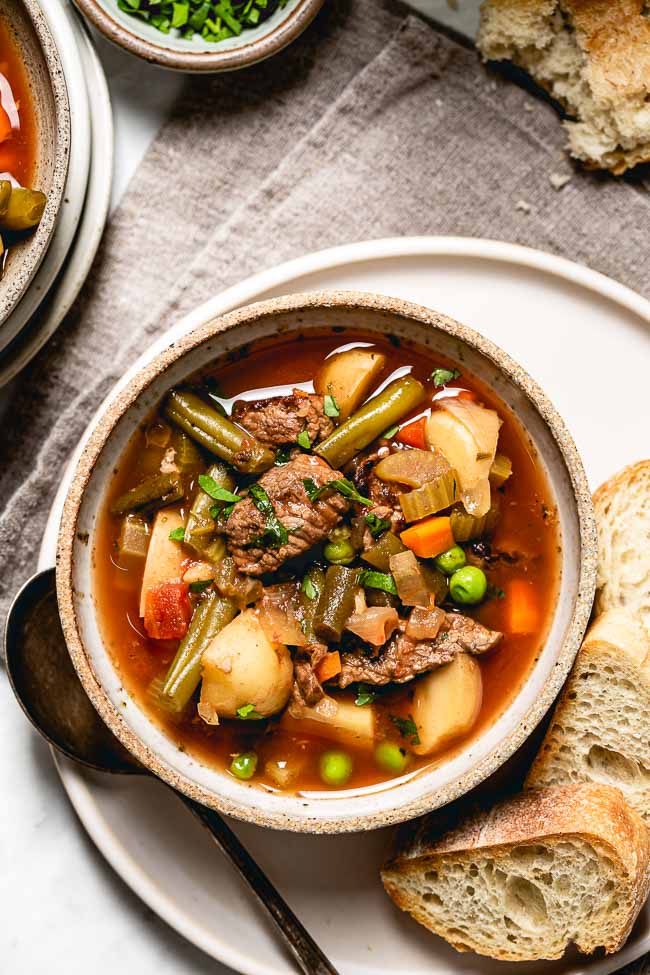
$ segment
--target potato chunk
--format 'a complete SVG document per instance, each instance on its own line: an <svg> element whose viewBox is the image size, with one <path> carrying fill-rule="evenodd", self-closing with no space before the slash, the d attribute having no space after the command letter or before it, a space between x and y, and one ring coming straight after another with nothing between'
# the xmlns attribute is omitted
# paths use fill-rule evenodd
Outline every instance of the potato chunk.
<svg viewBox="0 0 650 975"><path fill-rule="evenodd" d="M169 538L170 532L185 525L179 510L172 508L166 508L157 512L153 525L143 575L140 600L140 616L144 618L145 610L146 596L148 589L159 584L180 580L182 573L182 564L186 556L180 543Z"/></svg>
<svg viewBox="0 0 650 975"><path fill-rule="evenodd" d="M420 743L411 747L417 755L428 755L440 750L454 739L470 730L478 717L482 701L482 681L480 668L477 662L467 654L460 653L449 663L426 675L416 683L413 702L413 718L417 726Z"/></svg>
<svg viewBox="0 0 650 975"><path fill-rule="evenodd" d="M251 704L261 717L268 717L280 711L287 704L293 681L293 664L287 646L269 641L261 626L258 616L252 608L242 612L213 639L202 655L202 679L199 714L208 724L218 724L220 718L236 718L238 708Z"/></svg>
<svg viewBox="0 0 650 975"><path fill-rule="evenodd" d="M367 348L356 348L337 353L327 359L318 371L314 380L314 388L317 394L325 396L329 393L333 396L340 411L340 420L346 419L362 404L385 366L386 358L382 353Z"/></svg>
<svg viewBox="0 0 650 975"><path fill-rule="evenodd" d="M282 717L280 725L285 731L295 735L307 734L334 740L344 744L372 748L375 736L375 714L371 705L357 706L351 701L326 696L317 705L310 707L293 702Z"/></svg>

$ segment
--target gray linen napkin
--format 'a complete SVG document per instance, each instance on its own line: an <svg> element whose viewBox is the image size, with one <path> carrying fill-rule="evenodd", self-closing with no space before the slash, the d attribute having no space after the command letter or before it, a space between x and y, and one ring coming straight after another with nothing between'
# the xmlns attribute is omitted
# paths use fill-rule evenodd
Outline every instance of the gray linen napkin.
<svg viewBox="0 0 650 975"><path fill-rule="evenodd" d="M332 0L304 37L280 57L247 72L223 78L190 80L175 114L156 139L109 228L95 268L72 315L25 373L10 415L0 433L0 497L5 503L0 522L0 550L12 553L11 567L0 580L0 608L33 566L48 508L66 460L95 406L137 353L184 311L250 273L313 249L364 238L406 234L447 233L492 237L531 244L580 260L641 290L649 289L645 248L650 220L650 200L642 187L605 177L578 173L560 193L551 186L549 175L567 166L561 157L563 137L553 110L508 82L491 79L474 55L417 20L371 0Z"/></svg>

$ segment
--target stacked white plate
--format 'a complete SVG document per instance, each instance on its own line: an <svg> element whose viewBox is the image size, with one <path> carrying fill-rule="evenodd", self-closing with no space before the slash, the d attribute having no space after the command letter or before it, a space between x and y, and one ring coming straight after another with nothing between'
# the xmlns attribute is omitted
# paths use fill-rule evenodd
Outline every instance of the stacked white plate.
<svg viewBox="0 0 650 975"><path fill-rule="evenodd" d="M63 201L54 233L46 254L25 295L0 329L0 386L5 385L30 361L56 329L75 300L84 281L97 251L108 213L113 171L113 119L106 78L85 27L68 0L39 0L58 49L67 85L71 115L71 156Z"/></svg>

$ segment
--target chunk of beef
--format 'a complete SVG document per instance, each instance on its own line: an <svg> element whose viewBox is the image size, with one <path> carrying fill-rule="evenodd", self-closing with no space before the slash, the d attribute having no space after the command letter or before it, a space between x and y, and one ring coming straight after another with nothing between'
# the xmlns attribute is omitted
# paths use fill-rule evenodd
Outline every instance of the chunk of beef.
<svg viewBox="0 0 650 975"><path fill-rule="evenodd" d="M490 630L468 617L447 613L445 619L435 640L415 640L405 634L406 621L401 621L399 629L375 657L366 655L360 652L342 654L342 669L339 675L339 686L343 688L354 682L362 682L378 685L407 682L419 674L425 673L451 661L460 652L479 654L492 650L503 637L500 632Z"/></svg>
<svg viewBox="0 0 650 975"><path fill-rule="evenodd" d="M323 397L294 388L293 394L252 401L239 401L234 404L232 418L260 442L271 447L277 447L296 442L299 434L306 431L312 444L324 439L334 430L333 421L325 415Z"/></svg>
<svg viewBox="0 0 650 975"><path fill-rule="evenodd" d="M273 468L262 475L258 483L267 493L277 517L288 533L288 541L280 547L271 548L266 535L266 517L254 504L251 498L247 498L236 505L226 523L226 531L228 547L238 569L245 574L258 576L275 570L287 560L303 553L325 538L338 523L349 507L348 501L335 491L328 491L316 501L310 502L303 481L311 478L318 488L343 475L316 456L300 454L284 466Z"/></svg>
<svg viewBox="0 0 650 975"><path fill-rule="evenodd" d="M373 507L364 508L364 514L374 514L380 519L389 521L391 530L399 534L406 526L399 500L401 491L396 485L383 481L375 474L374 469L378 461L391 452L389 447L381 447L378 451L374 451L358 459L353 465L351 472L351 477L359 492L373 501ZM370 547L374 541L370 532L366 531L363 540L363 546L364 550Z"/></svg>
<svg viewBox="0 0 650 975"><path fill-rule="evenodd" d="M319 643L314 643L300 649L294 663L294 669L295 679L293 691L293 698L297 703L311 707L317 704L324 696L323 688L314 670L327 654L328 650L326 645Z"/></svg>

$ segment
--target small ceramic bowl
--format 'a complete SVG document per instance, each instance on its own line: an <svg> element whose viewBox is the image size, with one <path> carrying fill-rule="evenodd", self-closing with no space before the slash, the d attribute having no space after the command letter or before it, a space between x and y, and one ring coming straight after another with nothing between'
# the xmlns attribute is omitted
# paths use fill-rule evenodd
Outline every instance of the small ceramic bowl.
<svg viewBox="0 0 650 975"><path fill-rule="evenodd" d="M220 72L244 68L263 60L280 51L298 37L312 21L325 0L290 0L257 27L244 30L240 35L213 44L196 35L190 39L184 39L174 30L165 35L145 21L119 10L116 0L75 0L77 7L94 25L103 34L116 45L145 60L163 67L186 72Z"/></svg>
<svg viewBox="0 0 650 975"><path fill-rule="evenodd" d="M260 825L319 833L363 830L407 820L447 803L473 788L502 764L522 744L554 700L572 664L587 625L594 596L597 546L595 522L589 489L577 450L560 416L534 381L500 349L472 330L443 315L401 300L354 292L323 292L267 300L205 323L154 358L111 401L95 424L76 469L65 505L58 544L57 579L60 613L71 657L90 698L105 722L139 761L172 786L204 804ZM100 634L93 592L93 541L99 514L114 470L131 436L168 390L216 358L265 337L315 329L325 326L395 335L430 348L456 362L484 381L519 418L546 474L557 508L561 541L561 587L546 642L530 674L505 711L486 730L446 762L367 788L309 795L272 794L205 765L173 743L125 691Z"/></svg>
<svg viewBox="0 0 650 975"><path fill-rule="evenodd" d="M33 187L44 192L49 199L37 230L11 248L0 284L0 324L5 321L25 293L47 250L53 234L61 204L68 169L71 125L67 90L62 67L56 46L44 17L36 0L3 0L0 10L0 17L22 56L35 113L36 129L36 155Z"/></svg>

